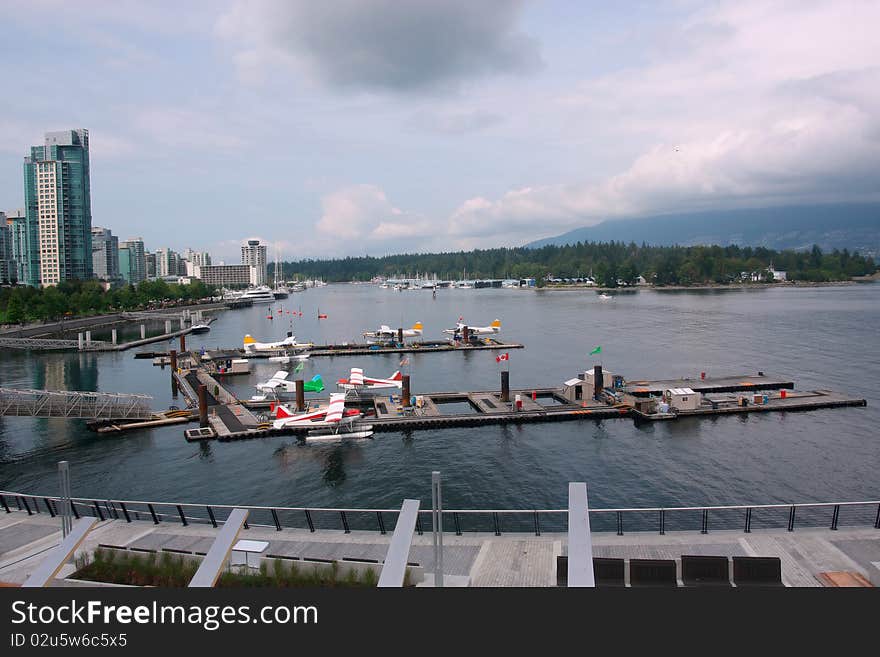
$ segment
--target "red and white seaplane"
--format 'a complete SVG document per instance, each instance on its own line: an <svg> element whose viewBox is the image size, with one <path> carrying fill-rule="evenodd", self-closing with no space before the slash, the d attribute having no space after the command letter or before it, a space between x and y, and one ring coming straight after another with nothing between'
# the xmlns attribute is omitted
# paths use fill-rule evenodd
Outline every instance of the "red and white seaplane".
<svg viewBox="0 0 880 657"><path fill-rule="evenodd" d="M387 379L366 377L361 368L351 368L350 375L348 379L339 379L337 382L337 387L347 392L351 391L358 396L374 394L384 394L390 390L402 390L402 376L400 370L397 371Z"/></svg>
<svg viewBox="0 0 880 657"><path fill-rule="evenodd" d="M275 408L275 419L273 423L273 428L307 427L309 430L306 436L306 441L325 440L332 440L346 438L369 438L373 434L372 425L363 425L357 422L364 414L358 409L345 409L345 393L332 393L328 406L299 414L294 413L286 405L278 404Z"/></svg>

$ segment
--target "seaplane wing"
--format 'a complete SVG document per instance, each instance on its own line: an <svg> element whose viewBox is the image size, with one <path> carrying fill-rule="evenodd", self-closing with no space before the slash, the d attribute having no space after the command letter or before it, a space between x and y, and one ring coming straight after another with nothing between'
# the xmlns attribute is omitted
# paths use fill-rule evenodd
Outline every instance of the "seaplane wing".
<svg viewBox="0 0 880 657"><path fill-rule="evenodd" d="M331 395L330 403L326 410L325 422L330 423L339 423L342 419L345 412L345 393L335 393Z"/></svg>
<svg viewBox="0 0 880 657"><path fill-rule="evenodd" d="M290 373L283 370L278 370L270 379L270 381L283 381L287 379Z"/></svg>

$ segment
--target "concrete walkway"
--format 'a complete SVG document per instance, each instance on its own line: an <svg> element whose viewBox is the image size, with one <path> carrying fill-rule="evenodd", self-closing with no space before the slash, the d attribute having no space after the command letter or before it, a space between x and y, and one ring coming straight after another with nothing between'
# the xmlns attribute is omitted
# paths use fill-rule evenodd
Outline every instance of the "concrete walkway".
<svg viewBox="0 0 880 657"><path fill-rule="evenodd" d="M739 531L691 532L609 534L593 533L594 557L678 559L683 555L750 556L777 556L781 558L783 582L788 586L805 587L823 586L817 575L823 572L845 571L858 573L880 586L880 530L869 527L841 528L835 532L828 529L756 530L748 534ZM459 537L449 533L444 534L444 568L447 585L502 587L556 586L556 556L566 553L567 539L565 534L506 534L466 533ZM311 534L308 530L255 527L242 531L241 538L269 541L265 555L326 559L383 559L392 535L361 531L322 530ZM206 553L218 531L209 525L156 524L146 521L106 520L98 523L77 553L91 552L101 544L146 550ZM61 519L17 511L0 514L0 582L22 583L50 549L61 541ZM433 572L432 534L414 535L409 561L421 564L429 574ZM60 574L67 577L74 569L70 564Z"/></svg>

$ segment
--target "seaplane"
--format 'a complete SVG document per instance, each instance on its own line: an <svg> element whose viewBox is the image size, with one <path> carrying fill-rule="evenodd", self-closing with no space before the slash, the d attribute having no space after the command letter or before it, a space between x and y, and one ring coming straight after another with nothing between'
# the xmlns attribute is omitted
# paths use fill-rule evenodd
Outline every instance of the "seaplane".
<svg viewBox="0 0 880 657"><path fill-rule="evenodd" d="M500 332L501 327L501 323L500 319L496 319L488 326L481 327L477 326L472 326L461 322L461 317L455 328L449 329L445 329L443 332L448 334L457 335L461 334L466 325L468 328L469 334L473 336L480 335L496 334Z"/></svg>
<svg viewBox="0 0 880 657"><path fill-rule="evenodd" d="M364 332L363 337L383 341L393 341L397 339L399 330L393 329L386 325L381 325L376 331ZM421 322L416 322L411 328L402 330L402 338L422 336L423 331L423 326Z"/></svg>
<svg viewBox="0 0 880 657"><path fill-rule="evenodd" d="M283 398L296 392L296 382L289 379L290 372L279 370L268 380L262 383L258 383L255 387L257 391L265 393L274 393L277 398ZM320 392L324 390L324 386L322 378L320 374L316 374L310 381L304 381L303 386L305 392Z"/></svg>
<svg viewBox="0 0 880 657"><path fill-rule="evenodd" d="M275 408L275 419L272 424L274 429L301 427L309 428L305 441L332 440L346 438L367 438L373 436L372 425L362 425L357 422L363 415L358 409L345 409L345 393L332 393L328 406L299 414L295 414L287 407L279 403Z"/></svg>
<svg viewBox="0 0 880 657"><path fill-rule="evenodd" d="M265 343L259 342L249 334L246 334L243 339L243 348L246 353L252 353L262 351L272 351L301 348L313 346L311 343L298 343L289 330L287 336L283 341Z"/></svg>
<svg viewBox="0 0 880 657"><path fill-rule="evenodd" d="M402 390L402 376L399 370L386 379L365 377L362 368L351 368L350 375L348 379L339 379L337 382L337 387L348 392L350 391L359 396L373 394L383 394L391 390Z"/></svg>

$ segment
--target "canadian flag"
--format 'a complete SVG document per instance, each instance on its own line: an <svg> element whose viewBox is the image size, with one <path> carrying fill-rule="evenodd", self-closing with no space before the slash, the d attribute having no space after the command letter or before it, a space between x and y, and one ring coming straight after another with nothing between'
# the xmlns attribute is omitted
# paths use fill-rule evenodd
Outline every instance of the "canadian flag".
<svg viewBox="0 0 880 657"><path fill-rule="evenodd" d="M509 355L508 353L504 353L497 356L496 357L496 362L499 363L503 361L509 361Z"/></svg>

